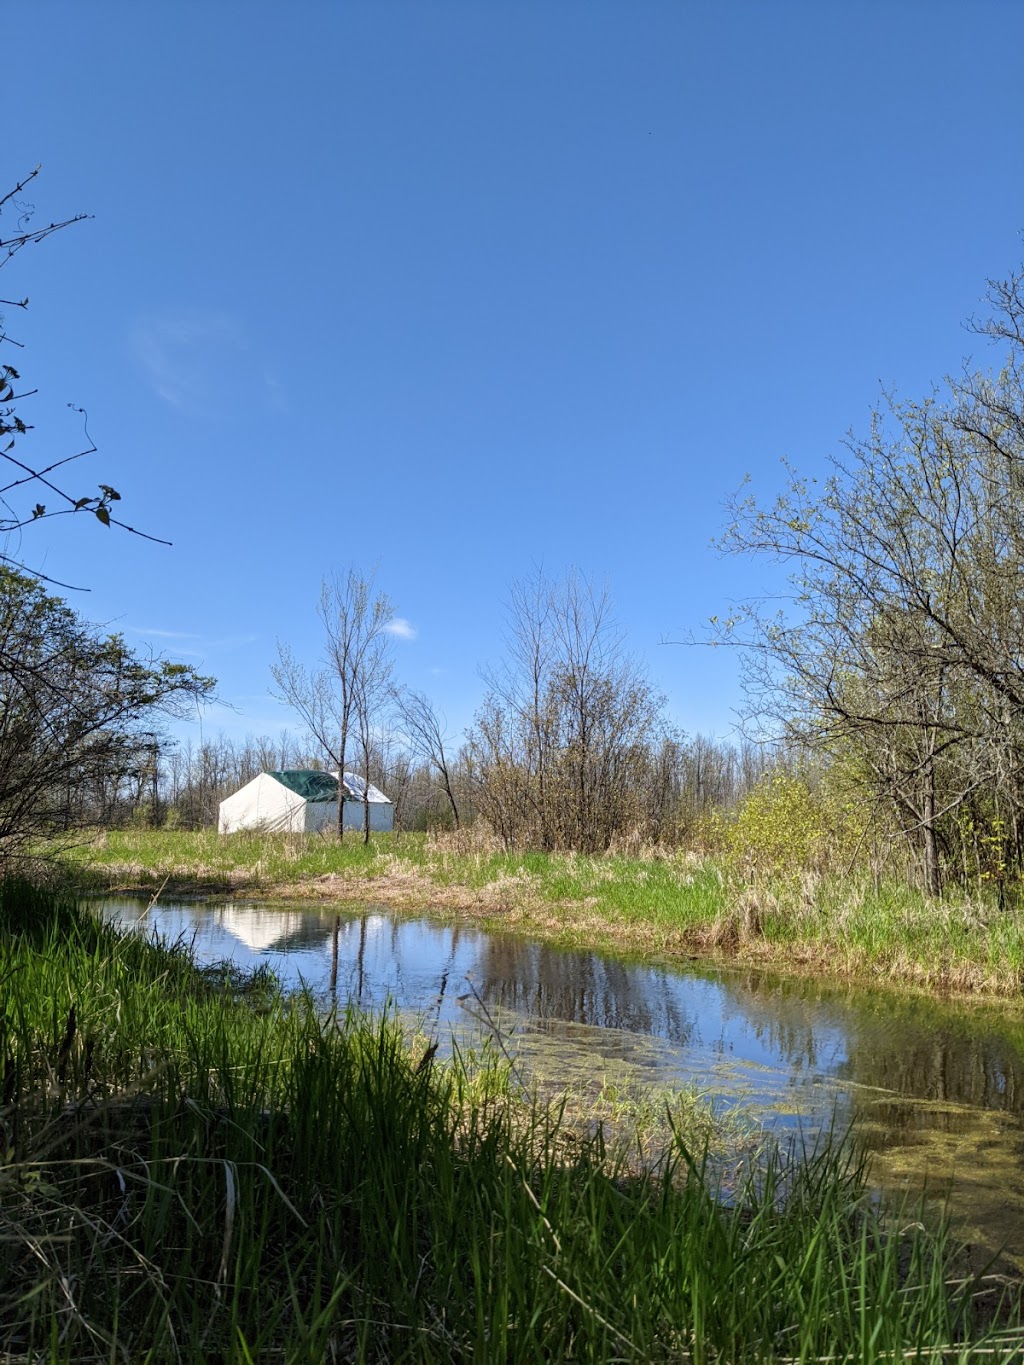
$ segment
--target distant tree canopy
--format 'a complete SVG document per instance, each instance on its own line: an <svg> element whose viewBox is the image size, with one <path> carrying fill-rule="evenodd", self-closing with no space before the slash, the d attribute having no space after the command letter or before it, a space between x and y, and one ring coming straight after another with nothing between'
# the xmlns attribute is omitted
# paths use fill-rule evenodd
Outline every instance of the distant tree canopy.
<svg viewBox="0 0 1024 1365"><path fill-rule="evenodd" d="M922 402L888 398L865 437L848 441L848 459L832 461L832 474L821 486L791 473L788 489L769 507L748 498L735 501L724 548L769 557L788 566L791 607L772 611L756 601L737 612L724 637L742 645L752 707L792 741L814 747L845 772L879 818L893 821L919 855L924 886L937 895L945 874L987 872L999 882L1024 863L1024 272L990 284L991 317L973 329L1006 347L998 372L968 371Z"/></svg>
<svg viewBox="0 0 1024 1365"><path fill-rule="evenodd" d="M81 818L85 799L96 796L101 810L103 788L131 773L141 777L155 767L159 753L161 720L185 714L212 691L213 681L184 664L136 657L118 635L106 635L82 620L64 601L47 593L38 582L0 564L0 860L19 850L33 837L63 828Z"/></svg>

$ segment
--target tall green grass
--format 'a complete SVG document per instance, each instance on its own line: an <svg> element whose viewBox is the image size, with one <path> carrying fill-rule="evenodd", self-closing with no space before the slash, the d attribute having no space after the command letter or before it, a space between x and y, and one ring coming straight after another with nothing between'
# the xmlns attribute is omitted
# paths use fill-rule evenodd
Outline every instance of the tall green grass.
<svg viewBox="0 0 1024 1365"><path fill-rule="evenodd" d="M653 849L644 856L505 853L468 832L431 839L421 835L376 836L368 846L316 837L253 834L219 838L215 832L114 831L67 854L63 865L79 886L161 887L165 881L199 890L280 890L321 899L378 899L406 908L472 914L490 925L533 934L556 942L643 954L733 955L783 965L794 961L831 974L862 975L947 989L1016 996L1024 979L1024 902L1000 909L996 897L951 890L938 902L903 884L881 884L858 874L778 873L745 880L735 867Z"/></svg>
<svg viewBox="0 0 1024 1365"><path fill-rule="evenodd" d="M944 1234L889 1219L867 1198L863 1166L847 1146L834 1143L810 1154L770 1152L725 1180L679 1136L654 1171L608 1149L602 1134L572 1131L556 1107L524 1101L498 1079L412 1055L389 1022L322 1016L308 997L286 1000L195 969L183 947L167 950L116 935L55 895L8 883L0 889L0 1048L4 1088L0 1122L0 1352L6 1361L518 1361L987 1360L1021 1348L1015 1309L978 1314L977 1285L951 1285L953 1254Z"/></svg>

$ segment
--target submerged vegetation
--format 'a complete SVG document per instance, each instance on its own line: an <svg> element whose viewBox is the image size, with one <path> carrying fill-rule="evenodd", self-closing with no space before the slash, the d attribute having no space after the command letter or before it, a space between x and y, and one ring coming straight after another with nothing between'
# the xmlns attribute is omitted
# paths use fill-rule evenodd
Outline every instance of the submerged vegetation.
<svg viewBox="0 0 1024 1365"><path fill-rule="evenodd" d="M218 1360L535 1361L539 1359L732 1361L761 1360L1004 1359L1022 1347L1015 1297L1003 1282L959 1280L946 1233L887 1215L866 1197L864 1165L849 1147L835 1142L809 1154L765 1148L725 1173L677 1130L659 1163L638 1162L551 1106L518 1094L506 1070L411 1051L391 1023L320 1014L311 998L285 999L236 979L203 976L182 947L164 948L115 934L53 893L9 883L0 890L0 1041L4 1089L0 1120L0 1350L8 1361Z"/></svg>

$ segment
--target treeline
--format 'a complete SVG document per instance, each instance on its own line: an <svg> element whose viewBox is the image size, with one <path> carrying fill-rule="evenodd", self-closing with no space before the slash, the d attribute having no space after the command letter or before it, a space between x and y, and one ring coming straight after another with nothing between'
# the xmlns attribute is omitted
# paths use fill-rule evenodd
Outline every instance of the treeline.
<svg viewBox="0 0 1024 1365"><path fill-rule="evenodd" d="M510 589L507 657L485 675L485 696L461 744L452 740L429 699L400 685L394 678L386 631L392 604L356 573L326 583L319 613L328 629L328 666L311 675L285 651L273 676L304 722L302 739L211 740L158 755L148 781L136 776L121 784L122 820L195 828L215 824L220 801L262 771L294 767L336 769L352 755L353 765L391 798L399 830L456 827L482 819L507 849L602 853L616 846L705 844L716 816L734 811L769 773L794 767L794 754L775 745L732 744L683 735L669 723L666 701L625 648L606 593L577 572L555 581L540 572Z"/></svg>
<svg viewBox="0 0 1024 1365"><path fill-rule="evenodd" d="M64 822L78 828L90 825L200 829L216 825L220 801L261 772L295 768L322 768L323 762L286 731L276 739L264 736L237 740L222 735L195 744L187 740L174 746L140 749L137 764L107 774L90 788L77 790ZM777 771L779 755L750 742L733 744L698 736L666 742L649 757L649 786L633 792L615 836L676 843L699 835L712 811L735 811L769 772ZM394 802L396 828L411 832L453 827L451 804L433 766L395 742L373 745L369 778ZM468 747L461 748L450 762L450 779L462 824L486 817L489 797ZM517 841L519 847L529 846L529 826L525 823Z"/></svg>
<svg viewBox="0 0 1024 1365"><path fill-rule="evenodd" d="M679 735L667 723L664 700L624 652L604 595L577 575L557 584L538 577L513 594L514 618L530 647L492 673L476 722L462 741L453 741L429 700L398 685L388 670L378 668L373 689L358 674L352 692L352 732L345 768L367 774L393 800L397 828L414 831L485 821L509 849L602 851L615 846L706 841L712 813L734 810L780 762L778 750ZM165 723L193 715L214 684L187 666L133 654L120 637L102 634L36 581L0 564L0 857L8 857L43 837L90 828L126 826L197 829L216 825L220 802L261 772L293 768L337 769L340 753L327 679L316 678L311 685L324 743L308 724L299 737L173 740Z"/></svg>

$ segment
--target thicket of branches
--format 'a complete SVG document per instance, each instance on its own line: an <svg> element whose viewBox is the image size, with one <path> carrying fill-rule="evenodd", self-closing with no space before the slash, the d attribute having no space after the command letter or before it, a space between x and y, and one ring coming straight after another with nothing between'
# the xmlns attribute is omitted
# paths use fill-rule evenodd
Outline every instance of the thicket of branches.
<svg viewBox="0 0 1024 1365"><path fill-rule="evenodd" d="M0 860L19 850L32 838L76 825L86 818L106 820L116 815L117 794L134 787L136 798L157 785L162 722L181 715L209 694L213 683L189 666L135 655L118 635L107 634L83 621L64 601L48 594L37 581L0 564Z"/></svg>
<svg viewBox="0 0 1024 1365"><path fill-rule="evenodd" d="M508 614L507 650L503 664L486 674L487 694L469 736L466 761L478 805L507 846L601 852L624 828L641 826L654 832L665 818L672 738L664 718L664 700L624 651L606 594L576 573L557 584L540 574L512 588Z"/></svg>
<svg viewBox="0 0 1024 1365"><path fill-rule="evenodd" d="M137 752L138 764L112 769L90 788L79 791L73 820L83 826L88 824L199 829L216 826L219 802L262 772L296 768L326 768L323 756L303 740L286 732L277 737L251 736L240 739L219 735L195 741L153 743ZM731 812L781 763L778 754L757 744L721 742L698 735L675 743L650 759L660 759L664 817L656 836L645 823L619 831L623 839L681 844L706 839L712 812ZM370 781L384 790L395 805L396 828L409 832L456 828L448 792L433 763L413 752L402 734L371 744ZM465 745L447 755L448 781L460 814L464 826L487 816L478 799L478 774Z"/></svg>
<svg viewBox="0 0 1024 1365"><path fill-rule="evenodd" d="M1024 273L990 285L991 317L973 330L1002 347L1001 367L994 373L969 369L923 401L888 399L864 438L849 440L847 458L833 461L832 475L821 487L792 474L788 489L769 507L748 499L736 502L725 548L770 557L788 566L792 606L779 612L752 602L729 623L730 639L741 644L754 711L790 742L810 748L843 777L879 829L894 828L916 853L924 888L937 895L946 877L989 877L1002 886L1024 866Z"/></svg>

